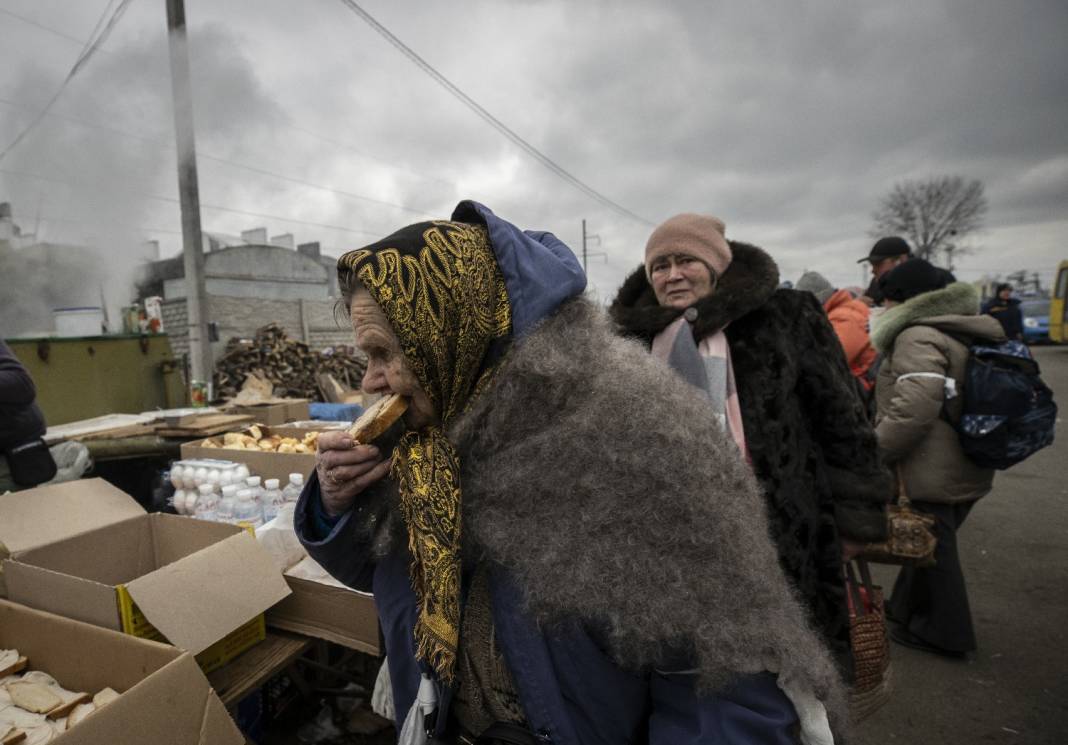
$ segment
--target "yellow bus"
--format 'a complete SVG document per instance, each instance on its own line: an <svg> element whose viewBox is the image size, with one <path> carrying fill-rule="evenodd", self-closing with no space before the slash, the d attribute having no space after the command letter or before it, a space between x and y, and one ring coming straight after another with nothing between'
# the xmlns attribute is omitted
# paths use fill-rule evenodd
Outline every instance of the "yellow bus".
<svg viewBox="0 0 1068 745"><path fill-rule="evenodd" d="M1055 343L1068 343L1068 301L1068 263L1068 259L1060 263L1057 272L1053 296L1050 303L1049 316L1049 333L1051 341Z"/></svg>

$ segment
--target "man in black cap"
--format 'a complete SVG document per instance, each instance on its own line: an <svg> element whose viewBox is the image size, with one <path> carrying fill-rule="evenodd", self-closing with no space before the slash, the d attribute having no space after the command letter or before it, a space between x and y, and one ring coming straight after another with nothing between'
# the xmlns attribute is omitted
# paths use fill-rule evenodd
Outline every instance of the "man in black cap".
<svg viewBox="0 0 1068 745"><path fill-rule="evenodd" d="M857 263L870 262L873 278L864 296L859 299L870 306L881 305L884 299L882 292L879 287L879 279L897 266L911 258L911 250L908 244L903 238L896 236L882 237L874 244L868 256L861 259Z"/></svg>

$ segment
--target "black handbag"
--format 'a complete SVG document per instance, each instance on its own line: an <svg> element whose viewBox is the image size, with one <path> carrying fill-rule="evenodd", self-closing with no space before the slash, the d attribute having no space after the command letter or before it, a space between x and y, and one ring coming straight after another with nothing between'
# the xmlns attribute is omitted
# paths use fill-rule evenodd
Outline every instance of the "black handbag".
<svg viewBox="0 0 1068 745"><path fill-rule="evenodd" d="M48 446L43 439L38 439L13 447L5 452L12 480L19 486L28 488L36 486L52 479L57 474L57 467Z"/></svg>

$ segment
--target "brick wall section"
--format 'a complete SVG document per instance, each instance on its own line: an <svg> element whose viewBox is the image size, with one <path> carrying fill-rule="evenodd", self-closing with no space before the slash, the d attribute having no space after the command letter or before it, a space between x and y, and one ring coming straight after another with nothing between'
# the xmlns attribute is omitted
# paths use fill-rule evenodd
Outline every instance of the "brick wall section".
<svg viewBox="0 0 1068 745"><path fill-rule="evenodd" d="M177 357L187 354L189 349L187 322L188 324L187 308L185 299L164 301L161 305L164 331L168 334L173 353Z"/></svg>
<svg viewBox="0 0 1068 745"><path fill-rule="evenodd" d="M309 338L304 340L304 325L301 321L301 301L215 296L208 296L209 318L218 324L220 341L212 346L216 357L222 354L226 343L232 337L252 337L257 329L272 322L279 323L291 338L305 341L316 350L341 344L350 345L354 342L352 329L334 317L334 300L304 300L304 312ZM172 348L176 356L188 354L187 311L185 298L163 301L162 310L165 331L169 334Z"/></svg>

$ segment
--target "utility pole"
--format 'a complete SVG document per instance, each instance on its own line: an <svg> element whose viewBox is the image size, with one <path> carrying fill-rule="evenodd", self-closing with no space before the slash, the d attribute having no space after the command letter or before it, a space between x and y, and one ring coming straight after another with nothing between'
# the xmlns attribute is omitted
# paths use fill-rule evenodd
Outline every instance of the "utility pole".
<svg viewBox="0 0 1068 745"><path fill-rule="evenodd" d="M184 0L166 0L172 91L178 159L178 177L183 239L183 249L191 380L207 384L212 381L213 363L208 331L202 236L200 216L198 179L195 152L194 123L184 5Z"/></svg>
<svg viewBox="0 0 1068 745"><path fill-rule="evenodd" d="M582 263L584 274L587 273L587 257L606 257L605 252L587 253L587 241L596 240L599 246L601 242L600 236L595 234L587 234L586 221L584 218L582 221Z"/></svg>

